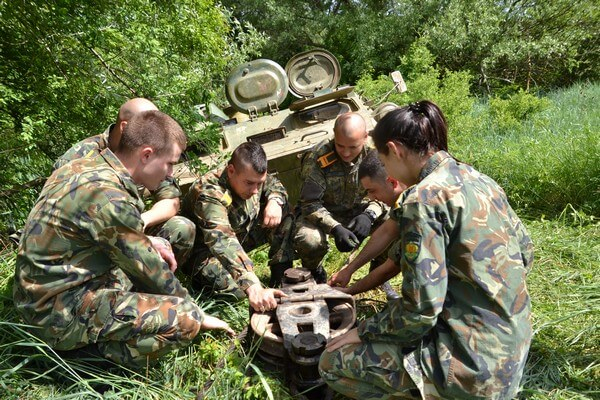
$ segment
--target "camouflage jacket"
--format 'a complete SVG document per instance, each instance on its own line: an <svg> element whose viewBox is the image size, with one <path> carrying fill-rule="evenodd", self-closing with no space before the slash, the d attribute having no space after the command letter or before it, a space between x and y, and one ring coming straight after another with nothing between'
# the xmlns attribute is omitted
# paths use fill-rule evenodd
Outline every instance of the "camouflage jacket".
<svg viewBox="0 0 600 400"><path fill-rule="evenodd" d="M242 290L246 290L251 285L259 282L258 278L253 271L253 263L244 250L243 245L250 231L255 225L261 223L260 217L267 201L273 198L278 198L287 203L287 192L281 183L274 175L268 174L266 181L259 190L257 194L246 200L242 199L233 192L228 180L226 169L212 170L193 183L183 200L182 205L183 214L194 221L203 236L197 235L194 250L195 256L215 256L236 281Z"/></svg>
<svg viewBox="0 0 600 400"><path fill-rule="evenodd" d="M348 220L367 209L372 210L376 219L388 210L382 202L369 200L366 191L358 181L358 168L363 158L370 150L365 146L357 161L351 165L342 161L335 151L334 140L320 142L303 158L301 176L303 182L299 203L302 215L310 222L327 233L333 228L340 223L339 219Z"/></svg>
<svg viewBox="0 0 600 400"><path fill-rule="evenodd" d="M533 261L533 245L524 226L508 203L505 193L492 179L464 164L458 163L446 152L440 151L432 156L421 172L418 183L405 191L400 198L401 207L393 210L400 229L400 247L395 259L403 274L402 298L391 302L387 308L359 325L359 335L363 341L385 341L397 343L407 348L417 347L411 354L415 364L411 374L416 383L424 377L413 376L421 370L443 397L512 398L517 392L532 336L530 300L525 280Z"/></svg>
<svg viewBox="0 0 600 400"><path fill-rule="evenodd" d="M102 133L82 140L74 145L66 152L54 163L53 168L55 170L73 160L95 156L102 150L108 147L109 132L114 125L111 125ZM166 199L177 198L181 196L181 192L174 178L170 177L161 183L157 189L151 193L152 200L155 202ZM142 185L137 187L141 195L146 190Z"/></svg>
<svg viewBox="0 0 600 400"><path fill-rule="evenodd" d="M25 225L16 260L14 295L15 306L26 322L50 330L50 337L56 337L73 320L86 295L102 288L118 288L125 291L119 278L124 272L139 292L187 297L188 293L152 246L150 240L142 233L143 225L141 214L143 203L138 194L137 187L127 170L120 161L108 148L96 156L79 159L56 170L48 179Z"/></svg>

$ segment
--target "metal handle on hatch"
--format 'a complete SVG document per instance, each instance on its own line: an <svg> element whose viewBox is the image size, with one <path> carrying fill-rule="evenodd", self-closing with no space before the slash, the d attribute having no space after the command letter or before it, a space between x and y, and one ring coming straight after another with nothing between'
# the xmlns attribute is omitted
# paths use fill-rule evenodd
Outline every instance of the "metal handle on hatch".
<svg viewBox="0 0 600 400"><path fill-rule="evenodd" d="M314 135L320 133L327 133L327 131L325 130L319 130L317 131L311 132L306 134L301 137L300 141L304 141L304 140L306 137Z"/></svg>

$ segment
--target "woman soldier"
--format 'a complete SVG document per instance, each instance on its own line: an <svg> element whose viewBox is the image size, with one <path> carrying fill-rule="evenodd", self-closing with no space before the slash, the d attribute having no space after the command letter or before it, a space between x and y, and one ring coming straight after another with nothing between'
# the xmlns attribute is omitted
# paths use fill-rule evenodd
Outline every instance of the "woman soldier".
<svg viewBox="0 0 600 400"><path fill-rule="evenodd" d="M447 125L441 110L432 102L422 101L390 112L377 124L372 134L376 148L388 174L409 187L400 197L393 212L399 228L398 243L389 255L403 275L402 298L390 301L383 311L359 323L358 327L328 343L319 365L322 376L331 387L349 397L362 399L431 398L479 398L510 399L517 394L532 336L530 300L524 280L533 262L533 245L524 226L511 207L504 192L494 180L450 156L447 147Z"/></svg>

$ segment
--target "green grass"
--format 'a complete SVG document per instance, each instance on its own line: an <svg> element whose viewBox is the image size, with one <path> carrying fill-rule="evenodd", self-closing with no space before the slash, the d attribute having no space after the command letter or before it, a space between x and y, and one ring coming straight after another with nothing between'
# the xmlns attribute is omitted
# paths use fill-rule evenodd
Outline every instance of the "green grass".
<svg viewBox="0 0 600 400"><path fill-rule="evenodd" d="M0 289L0 392L3 399L39 399L98 398L133 399L193 399L209 380L213 382L205 394L205 399L291 399L279 375L267 372L253 357L254 349L248 349L222 335L202 333L194 345L167 357L156 366L142 371L128 371L116 368L108 374L85 363L62 360L46 346L38 341L21 326L12 309L10 286L14 264L14 249L5 249L2 253ZM600 224L598 219L568 209L558 219L526 219L527 226L536 245L536 261L528 280L533 306L535 334L527 365L521 398L544 399L594 399L600 396L600 281L598 274L600 263ZM228 321L240 333L247 321L247 303L232 304L199 300L204 309ZM381 309L385 297L381 291L373 291L359 297L358 304L359 317L363 318ZM251 255L258 262L257 273L265 282L268 278L265 249L260 249ZM327 259L329 273L335 272L343 263L347 256L332 250ZM94 389L108 384L111 388L102 397ZM394 286L399 287L401 277L393 279ZM87 376L80 374L82 367L87 371Z"/></svg>
<svg viewBox="0 0 600 400"><path fill-rule="evenodd" d="M528 228L536 246L534 267L527 280L532 301L535 334L527 364L520 397L530 399L600 399L600 237L600 116L597 110L600 85L581 85L549 95L549 105L509 130L494 121L485 105L477 105L462 132L452 129L451 150L460 158L491 176L503 186ZM0 399L196 399L200 391L206 399L292 399L278 374L267 372L254 356L256 350L218 333L201 333L193 345L166 357L156 366L137 371L113 368L108 371L98 369L82 360L64 361L23 327L13 309L11 288L14 270L15 250L7 244L0 247ZM197 302L208 312L227 320L238 333L245 329L248 319L248 302L233 305L200 297ZM358 318L365 318L383 307L385 295L377 290L359 296L357 303ZM264 282L268 282L267 253L265 248L250 253L257 264L257 273ZM330 274L342 266L347 256L332 250L327 254L326 267ZM395 277L393 283L398 289L402 277ZM96 391L108 388L102 395Z"/></svg>
<svg viewBox="0 0 600 400"><path fill-rule="evenodd" d="M592 215L600 216L600 112L598 106L600 99L600 84L581 84L548 95L548 105L539 112L526 115L526 119L515 125L510 112L493 114L485 103L480 103L473 109L470 121L464 128L451 126L450 149L459 159L472 164L480 171L493 177L505 190L514 207L539 215L558 216L568 204ZM505 101L505 107L510 110L511 102Z"/></svg>

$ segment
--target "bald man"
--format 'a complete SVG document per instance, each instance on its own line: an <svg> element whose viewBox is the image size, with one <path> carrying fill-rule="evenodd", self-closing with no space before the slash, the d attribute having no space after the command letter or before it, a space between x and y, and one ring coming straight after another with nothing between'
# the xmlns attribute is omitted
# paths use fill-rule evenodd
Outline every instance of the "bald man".
<svg viewBox="0 0 600 400"><path fill-rule="evenodd" d="M150 190L153 202L152 206L141 215L144 223L144 232L149 235L162 237L168 240L172 247L177 264L183 264L189 256L195 239L195 225L188 219L177 215L180 207L180 200L181 192L173 177L167 177L157 188ZM118 151L123 131L129 120L135 115L145 111L158 110L155 104L144 98L134 98L125 102L119 109L116 122L108 127L103 133L85 139L75 144L56 161L53 167L54 171L72 160L94 156L100 153L103 149L108 148L114 152ZM146 190L142 185L138 187L141 195Z"/></svg>
<svg viewBox="0 0 600 400"><path fill-rule="evenodd" d="M299 202L300 214L296 222L293 241L295 250L302 261L303 267L311 270L318 283L326 283L327 277L321 261L329 249L326 235L333 235L338 251L349 252L359 246L363 239L369 235L375 223L379 222L387 211L385 205L377 200L368 198L366 191L358 182L358 166L369 151L374 151L367 148L367 136L366 124L362 116L356 113L347 113L338 117L334 126L334 139L317 144L303 159L301 174L303 181Z"/></svg>

